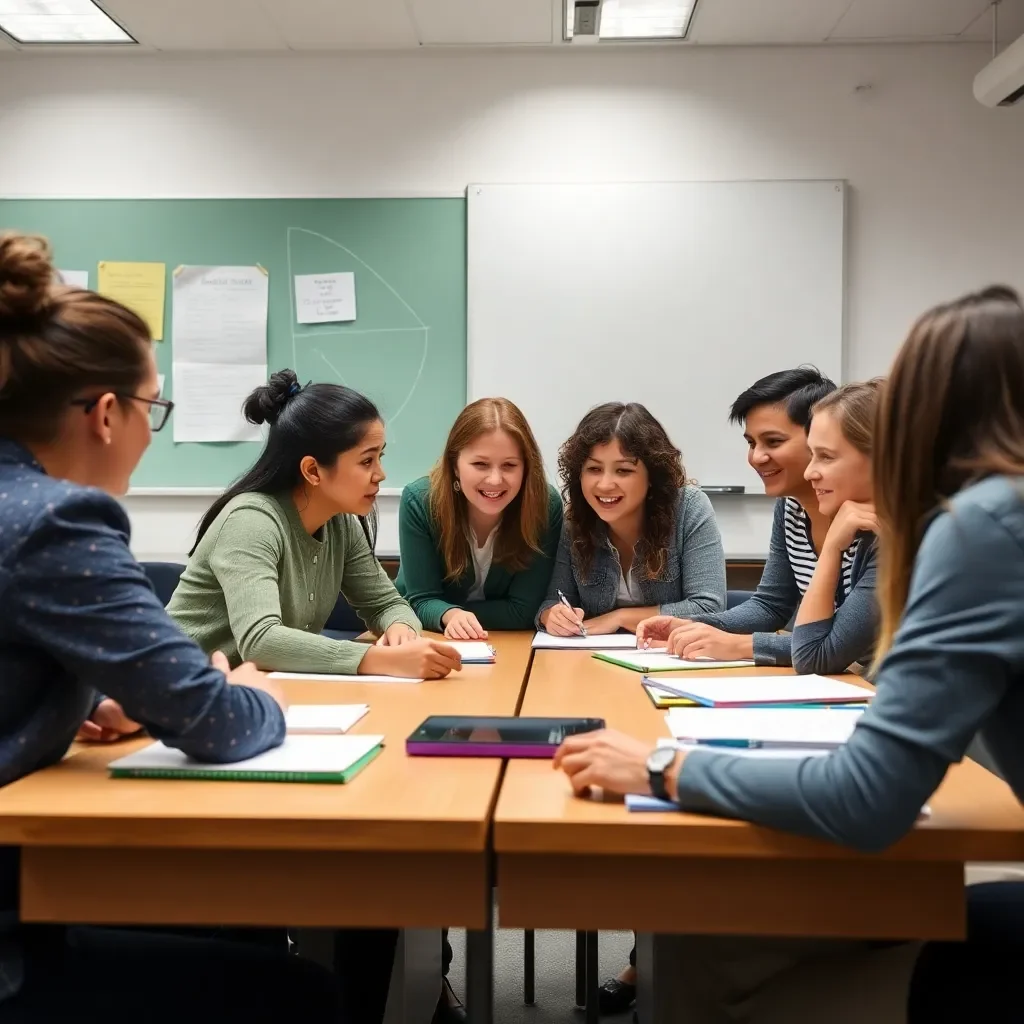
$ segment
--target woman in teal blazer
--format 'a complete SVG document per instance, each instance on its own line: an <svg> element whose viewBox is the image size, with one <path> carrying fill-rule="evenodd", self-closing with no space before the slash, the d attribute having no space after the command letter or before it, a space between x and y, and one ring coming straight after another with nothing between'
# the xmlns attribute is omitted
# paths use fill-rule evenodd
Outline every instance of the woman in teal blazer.
<svg viewBox="0 0 1024 1024"><path fill-rule="evenodd" d="M486 398L466 406L452 427L443 454L429 476L415 481L404 488L399 511L401 566L396 584L426 628L460 640L484 639L489 630L529 630L547 591L562 524L562 505L557 491L546 482L538 445L520 409L504 398Z"/></svg>

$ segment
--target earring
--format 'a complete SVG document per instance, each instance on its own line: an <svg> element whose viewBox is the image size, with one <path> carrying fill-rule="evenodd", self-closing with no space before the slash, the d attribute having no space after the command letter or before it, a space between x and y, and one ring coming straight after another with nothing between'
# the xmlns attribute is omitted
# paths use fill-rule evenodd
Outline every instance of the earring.
<svg viewBox="0 0 1024 1024"><path fill-rule="evenodd" d="M461 492L461 485L459 480L455 479L453 486L453 490L457 493Z"/></svg>

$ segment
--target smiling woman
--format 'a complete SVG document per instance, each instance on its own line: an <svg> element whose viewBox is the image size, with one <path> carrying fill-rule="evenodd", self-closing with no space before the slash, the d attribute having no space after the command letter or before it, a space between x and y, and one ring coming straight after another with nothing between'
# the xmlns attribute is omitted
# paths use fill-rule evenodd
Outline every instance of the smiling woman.
<svg viewBox="0 0 1024 1024"><path fill-rule="evenodd" d="M484 398L468 405L453 424L442 455L429 477L412 482L403 492L399 515L401 566L397 584L428 629L444 630L446 636L466 640L486 638L488 629L529 629L546 592L562 522L561 499L546 481L537 442L520 409L504 398Z"/></svg>
<svg viewBox="0 0 1024 1024"><path fill-rule="evenodd" d="M725 606L725 564L721 539L710 501L697 486L686 484L681 455L657 419L641 404L607 403L590 410L561 449L558 461L566 499L566 520L547 597L538 616L538 624L554 635L613 633L621 629L633 631L642 620L657 614L685 616L719 611ZM561 602L562 593L572 608Z"/></svg>

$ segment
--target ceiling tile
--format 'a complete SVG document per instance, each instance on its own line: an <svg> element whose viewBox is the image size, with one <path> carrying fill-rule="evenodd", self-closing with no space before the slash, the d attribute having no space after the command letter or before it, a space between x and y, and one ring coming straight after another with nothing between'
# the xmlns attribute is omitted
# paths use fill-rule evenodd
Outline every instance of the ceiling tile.
<svg viewBox="0 0 1024 1024"><path fill-rule="evenodd" d="M692 42L710 45L747 44L811 43L824 41L850 4L849 0L727 0L698 0L688 37Z"/></svg>
<svg viewBox="0 0 1024 1024"><path fill-rule="evenodd" d="M554 2L561 8L561 0L407 0L421 39L424 44L507 44L542 44L552 42L552 7Z"/></svg>
<svg viewBox="0 0 1024 1024"><path fill-rule="evenodd" d="M417 47L419 43L413 22L402 0L261 0L263 7L275 23L291 48L305 50L384 49Z"/></svg>
<svg viewBox="0 0 1024 1024"><path fill-rule="evenodd" d="M834 40L851 39L877 39L950 38L959 36L989 6L990 0L877 0L854 0L830 37Z"/></svg>
<svg viewBox="0 0 1024 1024"><path fill-rule="evenodd" d="M286 43L264 12L258 0L174 0L173 4L151 0L104 0L104 9L141 43L159 50L245 50L286 49Z"/></svg>

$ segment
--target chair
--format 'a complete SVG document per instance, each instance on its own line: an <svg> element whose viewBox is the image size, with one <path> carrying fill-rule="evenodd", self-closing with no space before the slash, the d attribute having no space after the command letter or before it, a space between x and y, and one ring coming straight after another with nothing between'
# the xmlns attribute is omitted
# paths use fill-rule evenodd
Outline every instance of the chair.
<svg viewBox="0 0 1024 1024"><path fill-rule="evenodd" d="M170 601L185 568L184 564L169 562L142 562L141 564L158 598L165 607Z"/></svg>
<svg viewBox="0 0 1024 1024"><path fill-rule="evenodd" d="M366 626L347 601L344 596L340 595L321 634L333 639L338 640L353 640L366 630Z"/></svg>
<svg viewBox="0 0 1024 1024"><path fill-rule="evenodd" d="M745 602L754 596L754 592L746 590L727 590L727 610L731 609Z"/></svg>

